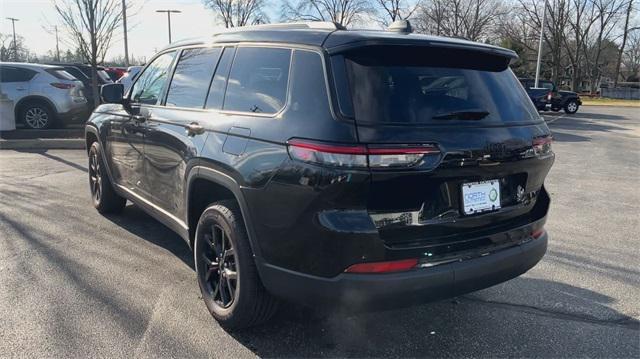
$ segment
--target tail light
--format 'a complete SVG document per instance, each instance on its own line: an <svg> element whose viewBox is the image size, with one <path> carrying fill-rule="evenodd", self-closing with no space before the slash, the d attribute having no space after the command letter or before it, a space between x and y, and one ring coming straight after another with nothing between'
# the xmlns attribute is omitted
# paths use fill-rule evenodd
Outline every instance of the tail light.
<svg viewBox="0 0 640 359"><path fill-rule="evenodd" d="M531 234L531 235L534 239L538 239L539 238L547 232L543 229L545 228L539 228L541 229L534 230Z"/></svg>
<svg viewBox="0 0 640 359"><path fill-rule="evenodd" d="M549 92L547 95L547 101L551 101L552 97L552 92Z"/></svg>
<svg viewBox="0 0 640 359"><path fill-rule="evenodd" d="M347 273L388 273L406 271L410 270L416 267L418 263L418 259L406 259L404 260L380 262L363 263L355 264L349 267L344 271Z"/></svg>
<svg viewBox="0 0 640 359"><path fill-rule="evenodd" d="M552 136L548 135L548 136L539 137L533 139L533 146L534 154L538 156L543 155L545 155L551 152Z"/></svg>
<svg viewBox="0 0 640 359"><path fill-rule="evenodd" d="M357 168L387 168L408 167L413 166L419 163L427 156L440 154L440 150L437 146L432 144L383 146L379 145L346 145L328 144L312 141L294 139L288 142L288 148L290 156L294 159L306 162L326 165Z"/></svg>
<svg viewBox="0 0 640 359"><path fill-rule="evenodd" d="M74 84L62 83L50 83L50 85L59 89L70 89L75 87L75 85Z"/></svg>

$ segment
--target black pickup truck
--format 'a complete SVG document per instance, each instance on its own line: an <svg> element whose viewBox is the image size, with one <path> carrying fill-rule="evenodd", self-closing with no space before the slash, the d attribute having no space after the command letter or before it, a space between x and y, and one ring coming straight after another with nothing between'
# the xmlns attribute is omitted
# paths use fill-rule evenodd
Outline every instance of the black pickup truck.
<svg viewBox="0 0 640 359"><path fill-rule="evenodd" d="M560 111L562 108L568 114L572 114L578 111L580 105L582 105L581 99L577 93L570 91L564 91L558 90L556 86L553 82L546 80L540 80L537 89L535 86L535 79L519 79L534 104L538 110L546 110L547 106L553 111Z"/></svg>

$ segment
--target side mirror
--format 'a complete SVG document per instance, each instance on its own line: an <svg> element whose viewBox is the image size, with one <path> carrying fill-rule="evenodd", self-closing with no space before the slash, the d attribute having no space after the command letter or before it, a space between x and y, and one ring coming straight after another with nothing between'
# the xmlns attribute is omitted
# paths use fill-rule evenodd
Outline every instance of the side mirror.
<svg viewBox="0 0 640 359"><path fill-rule="evenodd" d="M103 103L110 103L121 104L123 103L124 89L124 85L119 83L110 83L102 85L100 89L100 93L101 99Z"/></svg>

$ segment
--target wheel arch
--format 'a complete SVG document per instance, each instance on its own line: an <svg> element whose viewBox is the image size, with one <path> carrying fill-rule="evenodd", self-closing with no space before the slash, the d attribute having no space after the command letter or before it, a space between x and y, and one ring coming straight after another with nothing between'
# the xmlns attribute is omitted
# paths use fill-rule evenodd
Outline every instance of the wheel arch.
<svg viewBox="0 0 640 359"><path fill-rule="evenodd" d="M57 117L58 115L58 111L54 103L46 97L37 95L30 95L22 98L17 102L14 108L14 112L15 118L20 119L20 111L25 104L32 102L41 102L46 104L53 111L53 115Z"/></svg>
<svg viewBox="0 0 640 359"><path fill-rule="evenodd" d="M208 167L199 165L192 168L187 178L187 188L185 201L187 210L186 214L186 218L189 229L189 244L193 249L193 244L197 223L201 214L208 205L216 201L227 199L233 199L238 203L253 254L255 258L261 258L259 246L257 242L255 232L251 220L251 216L246 201L242 192L240 186L234 178L218 170ZM204 189L204 194L200 193Z"/></svg>

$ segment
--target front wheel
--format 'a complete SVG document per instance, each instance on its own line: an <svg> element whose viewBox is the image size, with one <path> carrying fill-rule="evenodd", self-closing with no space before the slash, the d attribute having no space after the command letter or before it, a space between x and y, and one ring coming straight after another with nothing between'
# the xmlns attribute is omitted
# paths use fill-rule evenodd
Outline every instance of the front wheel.
<svg viewBox="0 0 640 359"><path fill-rule="evenodd" d="M224 327L230 329L240 329L259 324L269 319L275 312L277 308L277 301L266 290L262 284L258 274L240 211L235 201L221 201L212 204L203 212L197 226L194 247L194 259L198 281L204 302L212 316Z"/></svg>
<svg viewBox="0 0 640 359"><path fill-rule="evenodd" d="M89 152L89 182L93 205L101 214L110 213L117 213L122 211L126 204L126 199L119 196L115 191L106 172L106 167L102 158L101 147L98 142L94 142L91 146Z"/></svg>
<svg viewBox="0 0 640 359"><path fill-rule="evenodd" d="M574 100L569 100L565 105L565 113L569 114L573 114L577 112L579 107L578 103Z"/></svg>

